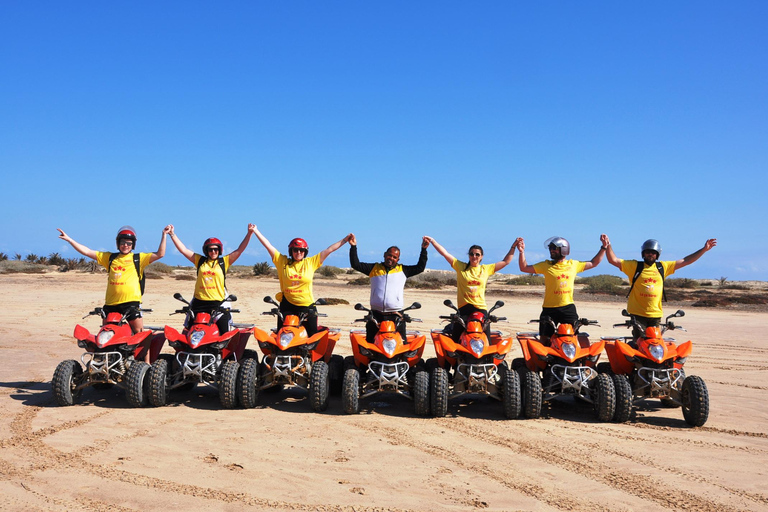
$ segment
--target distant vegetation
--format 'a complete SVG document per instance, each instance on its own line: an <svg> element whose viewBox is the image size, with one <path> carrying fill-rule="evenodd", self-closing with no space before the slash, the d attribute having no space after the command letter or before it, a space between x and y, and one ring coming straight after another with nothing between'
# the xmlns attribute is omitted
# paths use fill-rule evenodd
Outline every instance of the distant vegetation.
<svg viewBox="0 0 768 512"><path fill-rule="evenodd" d="M530 286L542 286L545 284L545 280L543 276L535 274L528 274L507 279L500 284L503 284L517 286L525 285Z"/></svg>
<svg viewBox="0 0 768 512"><path fill-rule="evenodd" d="M333 279L338 275L345 274L346 270L333 266L329 265L325 265L316 270L315 274L325 278Z"/></svg>
<svg viewBox="0 0 768 512"><path fill-rule="evenodd" d="M585 285L582 291L589 293L601 293L615 295L625 294L627 289L623 286L627 284L625 280L617 276L607 275L598 275L582 278L578 278L575 280L575 284L581 284Z"/></svg>

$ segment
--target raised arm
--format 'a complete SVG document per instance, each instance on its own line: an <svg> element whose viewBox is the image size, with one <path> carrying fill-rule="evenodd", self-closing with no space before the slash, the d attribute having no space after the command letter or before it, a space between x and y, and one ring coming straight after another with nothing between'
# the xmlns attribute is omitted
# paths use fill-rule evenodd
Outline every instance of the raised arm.
<svg viewBox="0 0 768 512"><path fill-rule="evenodd" d="M278 250L270 243L268 239L261 234L256 225L252 224L249 224L249 230L253 233L268 252L270 256L270 258L274 260L274 257Z"/></svg>
<svg viewBox="0 0 768 512"><path fill-rule="evenodd" d="M605 249L607 260L610 264L620 269L621 269L621 260L617 257L613 251L609 238L606 234L602 234L600 238L602 243L602 245Z"/></svg>
<svg viewBox="0 0 768 512"><path fill-rule="evenodd" d="M93 250L75 241L70 237L61 229L57 228L60 234L59 238L69 243L78 252L84 256L95 260L97 257L96 251Z"/></svg>
<svg viewBox="0 0 768 512"><path fill-rule="evenodd" d="M333 244L324 250L320 252L320 259L321 265L329 255L333 252L337 250L350 240L354 235L350 233L346 236L337 242Z"/></svg>
<svg viewBox="0 0 768 512"><path fill-rule="evenodd" d="M252 234L251 227L255 227L255 225L249 222L247 232L244 238L238 247L238 248L233 251L229 254L229 264L233 265L237 259L241 256L242 253L246 248L250 240Z"/></svg>
<svg viewBox="0 0 768 512"><path fill-rule="evenodd" d="M181 241L175 233L174 226L169 224L167 227L169 236L177 249L183 256L194 264L194 252L187 248Z"/></svg>
<svg viewBox="0 0 768 512"><path fill-rule="evenodd" d="M506 267L512 260L514 253L515 249L517 246L517 241L515 241L506 255L503 260L500 261L495 264L495 273Z"/></svg>
<svg viewBox="0 0 768 512"><path fill-rule="evenodd" d="M425 236L424 239L425 240L434 247L436 251L444 257L451 267L456 258L445 250L435 239L429 236Z"/></svg>
<svg viewBox="0 0 768 512"><path fill-rule="evenodd" d="M425 270L427 261L428 260L427 249L429 243L424 236L422 239L420 254L419 259L416 265L402 265L403 271L407 278L417 275L421 273Z"/></svg>
<svg viewBox="0 0 768 512"><path fill-rule="evenodd" d="M717 241L714 237L713 239L708 239L703 247L697 251L675 262L675 270L685 267L696 261L706 252L707 252L717 245Z"/></svg>
<svg viewBox="0 0 768 512"><path fill-rule="evenodd" d="M523 237L516 238L516 243L519 253L519 267L520 271L533 274L535 273L535 269L532 265L528 265L525 255L525 243Z"/></svg>
<svg viewBox="0 0 768 512"><path fill-rule="evenodd" d="M166 236L170 231L171 225L167 225L163 230L161 234L161 240L158 248L156 252L152 253L150 257L149 263L152 263L164 257L166 250Z"/></svg>
<svg viewBox="0 0 768 512"><path fill-rule="evenodd" d="M601 246L597 254L593 257L591 261L585 263L584 271L595 267L599 265L602 260L606 250L605 244L603 240L603 236L607 238L607 236L603 234L600 237L601 242Z"/></svg>

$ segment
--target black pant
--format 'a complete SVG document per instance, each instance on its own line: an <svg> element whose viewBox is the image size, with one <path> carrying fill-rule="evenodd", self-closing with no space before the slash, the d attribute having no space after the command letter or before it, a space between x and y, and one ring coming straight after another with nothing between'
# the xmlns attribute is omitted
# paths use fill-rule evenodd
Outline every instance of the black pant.
<svg viewBox="0 0 768 512"><path fill-rule="evenodd" d="M554 329L548 321L543 321L545 317L549 317L557 324L565 323L575 325L578 319L578 314L574 303L565 306L552 308L543 308L540 316L539 329L539 338L542 343L548 342L549 338L554 334Z"/></svg>
<svg viewBox="0 0 768 512"><path fill-rule="evenodd" d="M393 321L395 324L397 332L401 335L403 342L407 344L406 322L403 321L402 312L386 312L372 311L373 317L380 323L383 321ZM379 330L379 326L373 321L368 321L366 324L366 339L372 344Z"/></svg>
<svg viewBox="0 0 768 512"><path fill-rule="evenodd" d="M214 311L222 305L223 301L206 301L197 299L193 299L190 305L190 309L193 318L196 313L207 313L213 315ZM220 336L230 330L231 314L227 311L223 311L220 316L216 321Z"/></svg>
<svg viewBox="0 0 768 512"><path fill-rule="evenodd" d="M465 325L466 325L468 319L474 312L480 312L487 317L487 310L481 309L470 304L466 304L457 310ZM458 343L464 328L459 324L453 323L446 327L446 333L450 335L455 342ZM491 342L490 329L490 323L483 322L484 326L483 328L489 343Z"/></svg>
<svg viewBox="0 0 768 512"><path fill-rule="evenodd" d="M645 337L645 330L649 327L656 327L660 325L661 321L660 317L656 318L646 317L636 315L632 315L639 325L640 323L640 328L634 325L632 333L633 339L635 342L641 337Z"/></svg>
<svg viewBox="0 0 768 512"><path fill-rule="evenodd" d="M307 313L308 315L306 319L302 324L306 330L309 338L318 332L318 320L316 306L298 306L291 303L287 299L283 298L280 303L279 311L282 313L283 317L286 315L294 315L301 317L302 313ZM277 330L281 328L283 323L278 315L277 324Z"/></svg>

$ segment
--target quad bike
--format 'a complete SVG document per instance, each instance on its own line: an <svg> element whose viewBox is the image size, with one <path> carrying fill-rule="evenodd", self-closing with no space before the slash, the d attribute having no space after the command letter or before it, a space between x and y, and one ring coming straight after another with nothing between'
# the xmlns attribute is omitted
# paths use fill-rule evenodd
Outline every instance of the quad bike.
<svg viewBox="0 0 768 512"><path fill-rule="evenodd" d="M64 406L73 405L79 398L84 388L92 386L98 389L106 389L114 385L125 389L128 402L131 406L141 407L147 404L147 378L150 365L137 359L149 339L150 360L154 361L160 352L164 342L162 333L150 328L134 334L125 315L116 312L106 313L99 306L82 318L98 314L102 319L102 326L96 335L91 334L87 329L79 325L75 326L74 335L79 347L87 350L81 357L84 369L77 360L63 360L55 370L52 382L53 392L58 404ZM139 309L143 312L151 312L151 309Z"/></svg>
<svg viewBox="0 0 768 512"><path fill-rule="evenodd" d="M597 369L612 376L616 388L617 402L615 421L624 422L629 419L633 402L648 398L659 398L663 407L681 407L685 421L692 426L703 426L707 420L709 412L709 396L705 382L698 376L685 376L683 365L693 349L691 340L676 346L674 338L663 338L663 334L669 330L686 330L669 319L684 316L684 311L678 310L657 327L648 327L642 336L635 341L632 337L607 337L602 339L607 343L605 347L610 364L601 363ZM642 330L636 319L624 309L621 314L630 318L626 321L613 327L637 327Z"/></svg>
<svg viewBox="0 0 768 512"><path fill-rule="evenodd" d="M439 318L452 321L453 329L462 329L458 343L447 331L438 329L431 331L437 358L428 361L427 366L431 369L430 382L430 401L432 414L439 417L446 416L449 399L468 394L486 395L502 402L505 417L511 419L519 417L521 406L520 376L508 367L504 359L513 346L511 337L503 339L501 331L492 331L489 341L484 329L492 323L506 320L506 317L496 317L490 313L505 304L498 300L487 314L475 313L465 322L458 310L449 299L443 303L456 312Z"/></svg>
<svg viewBox="0 0 768 512"><path fill-rule="evenodd" d="M548 322L554 329L549 346L542 343L537 332L521 332L516 334L525 358L513 360L513 367L521 374L523 406L524 415L529 418L537 418L541 415L542 403L559 396L570 395L592 404L597 418L604 422L610 421L614 418L615 402L614 383L610 376L598 373L596 364L605 345L603 341L590 344L588 333L579 332L579 327L587 325L597 325L597 321L591 321L585 318L578 319L574 325L563 323L556 325L552 319L546 317L540 321ZM540 323L539 318L528 323Z"/></svg>
<svg viewBox="0 0 768 512"><path fill-rule="evenodd" d="M346 414L357 414L360 409L360 400L379 393L395 393L413 400L416 414L422 416L429 415L429 376L422 358L427 338L416 331L408 331L404 341L397 329L401 322L421 322L404 313L409 310L422 308L419 302L415 302L403 311L403 316L395 321L386 320L379 322L374 318L372 312L359 303L355 305L355 310L368 312L365 317L356 321L363 322L374 321L378 326L378 332L372 341L367 340L366 330L351 330L350 335L353 354L345 360L345 368L342 389L342 405Z"/></svg>
<svg viewBox="0 0 768 512"><path fill-rule="evenodd" d="M162 354L152 365L149 372L149 401L155 406L164 406L168 401L168 394L174 390L189 390L202 383L218 389L221 403L224 408L233 408L237 406L237 384L240 365L251 358L257 358L256 352L245 349L253 328L238 326L221 334L216 323L224 312L240 312L222 305L210 313L192 311L189 303L177 292L173 297L186 305L170 314L185 314L185 327L180 334L174 327L165 326L163 333L176 354ZM226 297L225 302L233 302L238 299L233 295Z"/></svg>
<svg viewBox="0 0 768 512"><path fill-rule="evenodd" d="M341 392L343 368L343 357L332 354L340 335L339 330L320 327L317 333L309 338L303 323L307 320L308 314L303 312L300 316L290 314L284 315L279 310L279 305L272 297L266 296L263 301L277 307L261 314L276 316L282 321L282 327L269 333L258 328L254 328L254 335L264 356L260 365L254 360L245 362L241 371L241 377L238 392L243 407L255 407L260 390L280 390L286 385L302 387L309 390L309 399L312 409L318 413L327 409L329 393L337 394ZM313 305L325 305L324 299L318 299Z"/></svg>

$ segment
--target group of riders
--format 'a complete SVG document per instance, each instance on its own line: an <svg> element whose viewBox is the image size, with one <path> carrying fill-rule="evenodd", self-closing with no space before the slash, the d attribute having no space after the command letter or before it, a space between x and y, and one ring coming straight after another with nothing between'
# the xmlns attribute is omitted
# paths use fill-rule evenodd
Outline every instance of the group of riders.
<svg viewBox="0 0 768 512"><path fill-rule="evenodd" d="M81 254L96 261L109 272L104 311L124 314L134 333L144 330L140 308L145 267L165 256L167 235L180 253L198 268L192 311L210 313L219 308L227 296L225 277L229 269L241 255L254 234L266 249L277 271L280 285L278 327L284 315L307 313L305 327L310 337L318 331L312 286L315 271L320 268L328 256L346 243L350 243L349 258L351 267L369 276L371 288L370 302L373 318L366 327L369 340L375 335L377 322L397 319L402 316L404 307L404 287L407 279L424 271L427 261L427 248L431 244L456 272L458 311L464 320L472 318L482 319L487 313L485 291L489 277L511 263L516 249L519 254L519 268L521 272L544 275L545 292L541 319L548 317L557 324L574 324L579 317L573 300L574 281L577 274L596 267L606 255L608 262L621 270L631 281L627 310L637 321L632 336L641 336L647 327L660 325L664 280L678 270L696 261L706 252L716 246L716 239L708 239L702 248L682 259L661 261L661 246L657 240L646 240L641 247L642 260L622 260L615 255L608 236L601 234L599 252L589 261L569 260L570 244L564 237L553 237L544 242L551 258L532 265L527 263L524 238L517 238L503 259L495 263L483 264L484 251L480 245L471 245L467 262L459 261L431 236L423 236L419 261L414 265L400 264L400 248L391 245L385 252L381 263L361 263L358 258L356 236L351 233L310 258L307 242L301 238L293 238L288 245L288 254L281 254L253 224L249 224L245 237L236 249L224 256L222 242L217 238L208 238L202 244L202 254L193 253L178 237L172 224L164 227L158 250L152 253L133 253L137 240L136 231L130 226L121 226L116 235L117 253L95 251L76 241L59 228L59 236ZM553 332L551 322L540 321L540 340L546 344ZM227 313L216 322L221 333L229 329L230 319ZM405 340L405 323L395 321L401 335ZM148 346L138 357L149 363Z"/></svg>

